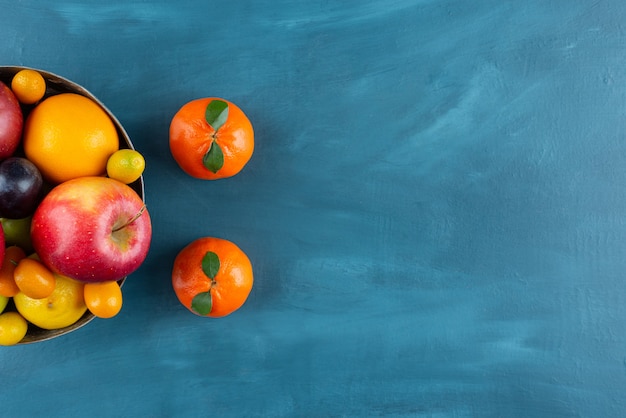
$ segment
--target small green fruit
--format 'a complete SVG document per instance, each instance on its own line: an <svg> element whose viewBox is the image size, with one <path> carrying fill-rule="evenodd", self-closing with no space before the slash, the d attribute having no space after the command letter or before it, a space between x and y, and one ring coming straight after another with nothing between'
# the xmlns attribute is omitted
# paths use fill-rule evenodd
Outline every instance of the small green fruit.
<svg viewBox="0 0 626 418"><path fill-rule="evenodd" d="M6 307L8 303L9 299L8 297L2 296L0 294L0 313L2 313Z"/></svg>
<svg viewBox="0 0 626 418"><path fill-rule="evenodd" d="M26 218L18 219L0 218L0 222L4 230L5 240L5 246L15 245L23 249L27 254L33 251L30 233L30 230L32 217L28 217Z"/></svg>

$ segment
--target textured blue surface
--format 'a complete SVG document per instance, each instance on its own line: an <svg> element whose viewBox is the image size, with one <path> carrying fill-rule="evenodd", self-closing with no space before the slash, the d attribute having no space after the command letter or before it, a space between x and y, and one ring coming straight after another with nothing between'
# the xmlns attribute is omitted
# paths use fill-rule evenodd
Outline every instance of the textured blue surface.
<svg viewBox="0 0 626 418"><path fill-rule="evenodd" d="M95 321L72 334L46 343L0 349L1 416L228 416L621 417L626 416L626 292L624 288L626 220L626 7L621 0L588 1L416 0L107 1L0 1L0 58L5 65L24 65L50 70L86 86L116 114L147 159L146 194L154 225L154 240L147 262L124 285L125 306L118 318ZM235 178L214 182L195 181L180 170L168 153L168 120L184 102L202 96L221 96L239 104L255 125L257 149L248 166ZM246 306L220 321L195 317L180 306L171 289L170 273L174 255L191 240L204 235L231 239L249 254L255 269L255 286Z"/></svg>

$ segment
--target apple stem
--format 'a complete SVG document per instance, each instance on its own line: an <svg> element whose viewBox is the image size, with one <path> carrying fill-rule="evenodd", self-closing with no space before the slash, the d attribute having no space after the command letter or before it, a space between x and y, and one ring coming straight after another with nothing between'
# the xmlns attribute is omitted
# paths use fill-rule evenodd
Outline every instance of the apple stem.
<svg viewBox="0 0 626 418"><path fill-rule="evenodd" d="M112 232L116 232L122 229L131 224L141 216L146 209L146 205L144 204L140 209L138 213L134 215L131 219L122 225L112 230Z"/></svg>

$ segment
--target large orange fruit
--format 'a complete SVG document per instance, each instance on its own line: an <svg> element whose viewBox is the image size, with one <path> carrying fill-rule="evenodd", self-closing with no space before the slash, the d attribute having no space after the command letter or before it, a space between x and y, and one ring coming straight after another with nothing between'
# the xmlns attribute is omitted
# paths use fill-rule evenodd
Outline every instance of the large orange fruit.
<svg viewBox="0 0 626 418"><path fill-rule="evenodd" d="M102 107L87 97L72 93L63 93L46 98L34 108L27 118L24 130L24 150L27 158L35 164L46 179L56 184L78 177L89 176L97 176L105 174L107 161L112 154L119 149L119 138L114 123Z"/></svg>
<svg viewBox="0 0 626 418"><path fill-rule="evenodd" d="M196 178L212 180L230 177L240 172L250 159L254 150L254 134L252 125L241 109L231 102L218 98L203 98L189 102L182 106L172 119L170 126L170 149L173 157L180 167L188 174Z"/></svg>
<svg viewBox="0 0 626 418"><path fill-rule="evenodd" d="M223 317L239 309L246 301L253 285L253 275L251 262L245 253L235 244L227 240L205 236L194 241L181 250L175 259L172 274L172 282L174 290L180 302L189 310L199 316Z"/></svg>

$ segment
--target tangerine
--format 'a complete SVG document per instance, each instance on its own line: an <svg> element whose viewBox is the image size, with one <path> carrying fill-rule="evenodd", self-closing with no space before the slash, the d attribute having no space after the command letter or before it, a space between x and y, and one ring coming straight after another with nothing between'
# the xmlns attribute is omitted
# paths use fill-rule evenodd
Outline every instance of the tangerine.
<svg viewBox="0 0 626 418"><path fill-rule="evenodd" d="M24 129L23 145L26 157L36 165L46 179L53 183L58 184L76 177L105 175L107 161L112 154L119 149L119 137L113 121L101 106L87 97L73 93L61 93L45 99L34 108L27 118Z"/></svg>
<svg viewBox="0 0 626 418"><path fill-rule="evenodd" d="M248 118L240 108L233 103L223 99L210 97L193 100L182 106L174 116L171 121L169 133L169 142L172 156L183 171L195 178L211 180L230 177L240 172L250 159L254 150L254 133L252 125Z"/></svg>
<svg viewBox="0 0 626 418"><path fill-rule="evenodd" d="M227 240L210 237L198 238L189 244L179 252L174 262L172 274L172 283L175 293L182 305L195 314L200 316L221 317L228 315L241 307L246 302L253 285L253 274L251 262L245 253L235 244Z"/></svg>

